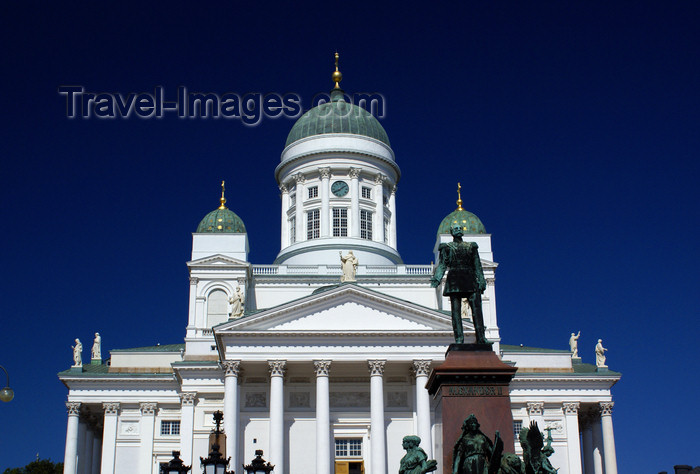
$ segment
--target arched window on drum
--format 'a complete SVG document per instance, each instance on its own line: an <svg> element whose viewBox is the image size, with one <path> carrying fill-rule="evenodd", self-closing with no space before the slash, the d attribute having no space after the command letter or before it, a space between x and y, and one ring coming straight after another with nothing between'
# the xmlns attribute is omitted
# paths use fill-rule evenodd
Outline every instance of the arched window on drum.
<svg viewBox="0 0 700 474"><path fill-rule="evenodd" d="M207 302L207 327L210 328L228 320L228 296L226 292L222 290L214 290L209 294Z"/></svg>

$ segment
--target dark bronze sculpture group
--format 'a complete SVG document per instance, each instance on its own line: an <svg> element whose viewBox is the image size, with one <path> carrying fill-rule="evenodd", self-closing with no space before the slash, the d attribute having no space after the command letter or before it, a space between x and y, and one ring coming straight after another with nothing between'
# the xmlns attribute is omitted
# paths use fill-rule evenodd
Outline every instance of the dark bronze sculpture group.
<svg viewBox="0 0 700 474"><path fill-rule="evenodd" d="M463 242L463 229L458 223L454 223L450 230L453 237L453 242L439 244L438 250L440 259L431 281L431 287L438 287L446 270L449 270L442 295L450 297L452 323L456 344L462 344L464 340L461 311L462 299L466 298L471 309L476 335L476 343L481 344L487 344L482 309L481 294L486 290L486 284L476 242Z"/></svg>
<svg viewBox="0 0 700 474"><path fill-rule="evenodd" d="M455 444L453 452L452 474L556 474L558 470L553 468L548 458L555 451L551 446L551 432L545 446L544 438L539 429L536 422L532 422L529 428L523 428L520 432L519 439L523 452L523 459L512 453L503 453L503 443L497 430L494 441L490 440L480 429L480 425L476 417L472 413L464 422L462 426L462 434ZM436 470L437 462L433 460L428 460L425 452L419 447L420 438L416 436L405 436L403 440L403 447L407 452L400 462L399 474L424 474Z"/></svg>

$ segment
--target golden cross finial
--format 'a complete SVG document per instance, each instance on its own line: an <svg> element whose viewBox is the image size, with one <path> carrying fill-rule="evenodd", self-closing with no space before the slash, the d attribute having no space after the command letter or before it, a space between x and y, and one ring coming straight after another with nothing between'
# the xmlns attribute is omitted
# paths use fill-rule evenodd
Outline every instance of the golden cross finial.
<svg viewBox="0 0 700 474"><path fill-rule="evenodd" d="M457 190L458 194L458 198L457 203L458 207L457 210L463 210L462 205L461 192L461 185L459 182L458 184Z"/></svg>
<svg viewBox="0 0 700 474"><path fill-rule="evenodd" d="M339 83L342 79L342 74L339 70L338 62L339 60L339 55L337 51L335 53L335 71L332 76L333 80L335 83L335 89L340 89Z"/></svg>
<svg viewBox="0 0 700 474"><path fill-rule="evenodd" d="M225 181L222 180L221 184L222 192L220 200L221 204L220 203L219 209L226 209L225 203L226 201L224 194L225 192Z"/></svg>

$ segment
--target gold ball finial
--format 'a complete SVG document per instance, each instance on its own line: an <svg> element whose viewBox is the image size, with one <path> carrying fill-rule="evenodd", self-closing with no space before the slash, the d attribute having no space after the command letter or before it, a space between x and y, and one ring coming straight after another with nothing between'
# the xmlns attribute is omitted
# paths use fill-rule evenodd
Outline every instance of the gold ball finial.
<svg viewBox="0 0 700 474"><path fill-rule="evenodd" d="M458 194L458 198L457 202L456 202L458 206L457 210L463 210L462 206L461 191L461 185L459 182L458 185L457 190Z"/></svg>
<svg viewBox="0 0 700 474"><path fill-rule="evenodd" d="M332 78L335 83L335 89L340 89L339 83L342 81L342 74L339 70L338 66L339 56L338 52L336 50L335 55L335 71L332 75Z"/></svg>
<svg viewBox="0 0 700 474"><path fill-rule="evenodd" d="M221 193L220 203L219 209L227 209L225 205L226 201L224 193L225 193L225 181L222 180L221 185L222 190Z"/></svg>

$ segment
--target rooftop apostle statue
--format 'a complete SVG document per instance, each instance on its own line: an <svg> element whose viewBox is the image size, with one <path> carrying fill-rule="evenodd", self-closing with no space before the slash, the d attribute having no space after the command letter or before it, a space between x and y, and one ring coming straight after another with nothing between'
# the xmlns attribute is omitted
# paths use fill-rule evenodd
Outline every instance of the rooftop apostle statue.
<svg viewBox="0 0 700 474"><path fill-rule="evenodd" d="M349 251L347 255L343 256L341 251L340 254L341 265L342 271L341 282L352 282L356 281L355 277L358 264L358 259L354 255L352 251Z"/></svg>
<svg viewBox="0 0 700 474"><path fill-rule="evenodd" d="M431 286L435 288L439 286L445 271L449 270L444 287L443 296L450 296L452 324L456 343L460 344L464 342L461 307L463 298L467 299L470 307L476 333L476 342L480 344L486 344L485 331L482 309L481 294L486 290L486 284L476 242L463 242L463 228L455 221L450 230L454 241L446 243L441 243L438 248L439 256L439 263L431 280Z"/></svg>
<svg viewBox="0 0 700 474"><path fill-rule="evenodd" d="M82 367L82 352L83 348L82 344L78 338L76 338L75 341L75 346L70 346L73 350L73 358L74 362L73 367Z"/></svg>

